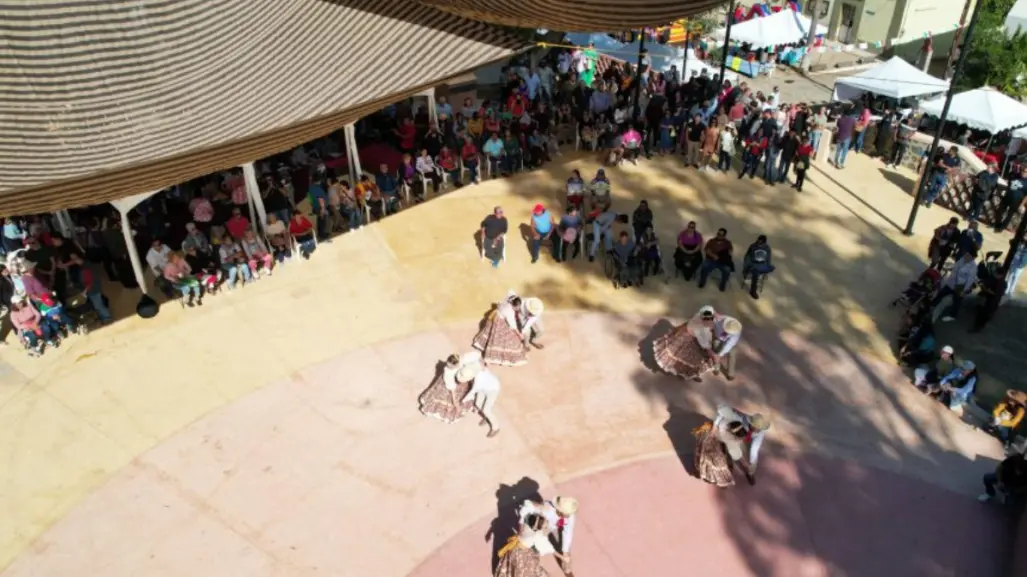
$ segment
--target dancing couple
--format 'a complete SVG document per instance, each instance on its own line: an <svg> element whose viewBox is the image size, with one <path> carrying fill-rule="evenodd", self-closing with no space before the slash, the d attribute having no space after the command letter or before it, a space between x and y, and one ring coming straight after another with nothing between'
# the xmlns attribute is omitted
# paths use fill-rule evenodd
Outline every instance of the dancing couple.
<svg viewBox="0 0 1027 577"><path fill-rule="evenodd" d="M548 573L542 565L541 560L545 555L553 555L566 577L573 577L570 549L572 543L578 503L574 498L559 496L553 500L542 502L525 501L518 511L519 521L518 531L499 552L499 562L493 577L548 577Z"/></svg>
<svg viewBox="0 0 1027 577"><path fill-rule="evenodd" d="M747 414L726 405L720 405L715 420L706 423L693 431L696 441L694 464L697 475L704 481L722 488L733 486L735 482L733 472L736 463L741 468L751 486L754 485L759 455L766 433L770 426L770 419L759 413Z"/></svg>
<svg viewBox="0 0 1027 577"><path fill-rule="evenodd" d="M701 382L703 374L711 371L716 375L723 371L726 379L732 381L735 377L735 371L737 348L741 336L742 324L735 318L717 313L712 306L704 306L689 321L675 328L667 334L655 340L653 345L656 364L664 371L668 373Z"/></svg>

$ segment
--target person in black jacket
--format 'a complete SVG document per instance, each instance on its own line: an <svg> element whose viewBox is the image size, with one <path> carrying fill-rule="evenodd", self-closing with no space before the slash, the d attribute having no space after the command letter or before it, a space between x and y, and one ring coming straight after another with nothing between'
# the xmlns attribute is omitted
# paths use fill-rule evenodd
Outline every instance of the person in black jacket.
<svg viewBox="0 0 1027 577"><path fill-rule="evenodd" d="M781 140L780 150L781 149L778 172L778 182L783 183L788 182L788 172L792 165L801 142L795 130L789 130Z"/></svg>

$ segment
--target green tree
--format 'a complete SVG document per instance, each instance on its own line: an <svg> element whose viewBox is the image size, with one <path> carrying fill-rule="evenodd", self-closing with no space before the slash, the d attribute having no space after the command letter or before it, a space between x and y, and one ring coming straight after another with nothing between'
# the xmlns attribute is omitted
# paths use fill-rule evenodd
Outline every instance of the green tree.
<svg viewBox="0 0 1027 577"><path fill-rule="evenodd" d="M959 91L991 86L1014 98L1027 98L1027 31L1022 31L1011 37L1007 35L1004 26L1005 19L1016 0L977 0L983 2L974 35L970 42L962 77L956 87Z"/></svg>

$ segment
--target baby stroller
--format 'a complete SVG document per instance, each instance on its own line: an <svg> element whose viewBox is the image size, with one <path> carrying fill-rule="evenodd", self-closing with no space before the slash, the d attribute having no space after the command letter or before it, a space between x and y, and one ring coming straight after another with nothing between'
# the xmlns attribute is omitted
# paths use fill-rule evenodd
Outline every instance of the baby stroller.
<svg viewBox="0 0 1027 577"><path fill-rule="evenodd" d="M99 318L88 297L85 290L81 290L67 296L64 304L65 310L74 322L76 328L76 332L80 335L84 335L88 333L90 325L98 322ZM104 296L105 303L107 298Z"/></svg>
<svg viewBox="0 0 1027 577"><path fill-rule="evenodd" d="M906 307L911 307L915 305L925 298L929 301L933 298L939 287L942 279L941 272L933 268L928 268L913 282L894 300L890 304L891 307L902 305Z"/></svg>

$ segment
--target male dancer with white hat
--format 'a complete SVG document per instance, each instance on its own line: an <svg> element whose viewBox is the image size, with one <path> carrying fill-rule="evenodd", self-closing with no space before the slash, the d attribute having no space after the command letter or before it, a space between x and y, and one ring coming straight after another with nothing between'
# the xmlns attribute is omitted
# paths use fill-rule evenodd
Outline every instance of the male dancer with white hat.
<svg viewBox="0 0 1027 577"><path fill-rule="evenodd" d="M467 394L460 400L462 404L471 398L482 419L480 425L488 425L489 429L487 437L491 438L498 434L500 430L496 425L496 418L494 414L494 407L500 391L500 381L492 372L478 363L463 365L456 373L455 378L458 383L472 383L471 387Z"/></svg>
<svg viewBox="0 0 1027 577"><path fill-rule="evenodd" d="M725 315L717 314L712 330L712 346L708 351L715 363L713 371L716 376L722 370L726 379L730 381L735 379L736 355L737 351L736 347L740 339L742 324L736 318Z"/></svg>
<svg viewBox="0 0 1027 577"><path fill-rule="evenodd" d="M542 320L541 318L544 311L544 305L540 298L533 297L529 297L522 300L522 305L517 312L517 318L525 348L530 344L539 350L545 347L536 341L541 337L543 331Z"/></svg>
<svg viewBox="0 0 1027 577"><path fill-rule="evenodd" d="M770 425L770 419L761 413L746 414L727 405L719 405L717 411L717 416L714 422L714 428L719 427L723 423L740 422L748 433L742 438L723 437L722 440L732 463L742 463L743 470L750 485L755 485L755 473L758 465L759 453ZM745 445L748 445L748 454L745 454ZM743 458L748 461L744 464Z"/></svg>
<svg viewBox="0 0 1027 577"><path fill-rule="evenodd" d="M542 515L547 521L547 525L550 531L549 537L558 553L557 559L562 570L567 577L573 577L570 552L573 539L575 522L578 503L576 499L564 496L558 496L553 500L540 503L528 500L523 503L519 510L519 517L522 525L529 515Z"/></svg>

